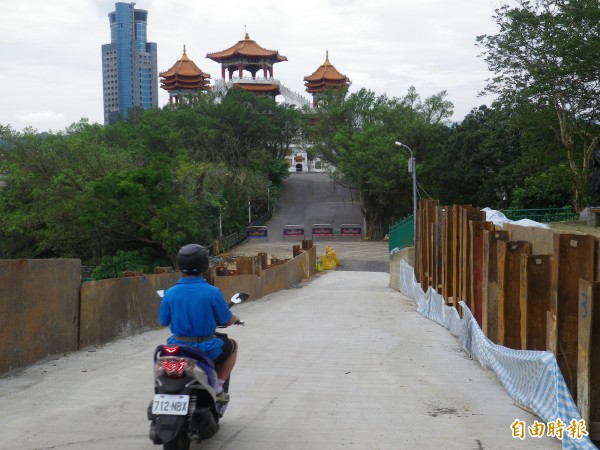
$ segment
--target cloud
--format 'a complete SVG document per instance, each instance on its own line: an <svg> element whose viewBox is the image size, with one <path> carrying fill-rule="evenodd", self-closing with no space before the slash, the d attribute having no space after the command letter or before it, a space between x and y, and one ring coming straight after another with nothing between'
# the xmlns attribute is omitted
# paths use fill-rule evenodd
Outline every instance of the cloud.
<svg viewBox="0 0 600 450"><path fill-rule="evenodd" d="M438 0L305 0L298 2L267 0L216 2L191 2L187 0L136 0L136 8L148 11L147 39L158 46L158 71L166 71L180 58L185 44L188 56L214 79L221 77L221 65L205 58L207 53L224 50L243 38L245 31L263 47L280 51L289 61L275 65L274 74L286 87L310 99L305 90L303 77L312 74L325 60L325 51L329 51L330 61L353 82L350 93L365 88L390 97L402 97L413 84L423 99L445 89L456 106L455 118L459 120L481 101L475 97L489 75L475 45L476 35L494 32L493 11L500 0L462 0L458 2ZM110 42L109 13L114 10L115 0L26 0L22 2L0 1L0 17L4 18L0 32L0 84L3 88L0 125L12 120L14 126L30 126L43 130L49 124L63 128L84 117L93 122L103 123L101 46ZM159 88L159 106L168 103L168 93Z"/></svg>
<svg viewBox="0 0 600 450"><path fill-rule="evenodd" d="M19 121L25 121L30 120L35 121L50 122L64 119L65 115L64 114L51 111L42 111L38 112L31 112L24 114L15 114L15 118Z"/></svg>

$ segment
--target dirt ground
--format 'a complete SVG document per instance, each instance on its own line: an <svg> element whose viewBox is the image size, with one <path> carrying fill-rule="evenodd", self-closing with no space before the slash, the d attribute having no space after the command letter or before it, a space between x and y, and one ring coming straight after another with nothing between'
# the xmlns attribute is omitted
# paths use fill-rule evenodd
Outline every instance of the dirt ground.
<svg viewBox="0 0 600 450"><path fill-rule="evenodd" d="M389 255L386 242L354 241L349 242L333 241L315 241L318 256L322 253L327 245L332 246L340 257L348 262L348 258L358 261L365 260L377 260L383 262L389 262ZM300 241L278 242L267 242L259 240L248 240L222 255L223 261L235 267L235 259L240 256L254 256L261 252L267 253L269 261L272 258L285 259L292 258L292 246L300 244ZM547 224L557 232L577 233L588 234L600 238L600 227L592 227L581 221L573 221L569 222L559 222Z"/></svg>
<svg viewBox="0 0 600 450"><path fill-rule="evenodd" d="M346 241L338 240L332 240L322 241L312 241L317 250L317 258L325 252L325 247L330 246L335 250L338 258L342 262L342 266L337 268L340 270L389 272L389 250L387 241L351 240ZM300 245L302 241L276 242L269 242L255 239L248 240L233 248L228 252L219 256L212 261L214 266L221 262L227 264L229 269L235 268L235 260L241 256L255 256L260 252L266 253L268 262L273 258L282 259L292 259L294 245Z"/></svg>
<svg viewBox="0 0 600 450"><path fill-rule="evenodd" d="M549 224L552 229L561 232L567 232L572 233L576 232L584 234L588 234L596 237L600 237L600 227L595 227L589 226L584 222L559 222L555 223L551 223Z"/></svg>

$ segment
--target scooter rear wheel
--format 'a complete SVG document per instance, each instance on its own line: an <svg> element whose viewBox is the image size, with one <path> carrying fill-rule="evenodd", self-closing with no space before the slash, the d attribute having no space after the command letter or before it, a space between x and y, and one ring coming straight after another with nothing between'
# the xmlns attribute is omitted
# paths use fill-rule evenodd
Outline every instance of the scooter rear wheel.
<svg viewBox="0 0 600 450"><path fill-rule="evenodd" d="M190 441L188 436L184 429L182 430L177 437L177 438L163 445L163 450L189 450L190 446Z"/></svg>

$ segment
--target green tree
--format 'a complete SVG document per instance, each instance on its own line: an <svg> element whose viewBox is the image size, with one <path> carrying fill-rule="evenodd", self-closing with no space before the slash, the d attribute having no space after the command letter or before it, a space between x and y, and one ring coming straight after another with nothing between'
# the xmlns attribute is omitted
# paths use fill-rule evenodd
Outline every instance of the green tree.
<svg viewBox="0 0 600 450"><path fill-rule="evenodd" d="M495 102L491 107L483 106L472 110L460 124L455 124L446 131L446 137L440 140L437 148L429 158L430 163L423 167L421 177L425 178L431 194L445 204L467 204L498 209L510 207L524 207L522 191L526 182L543 186L550 182L555 182L551 189L539 190L535 197L537 204L531 204L532 198L527 207L552 207L569 205L569 200L562 204L556 204L565 198L571 199L573 182L567 184L555 168L564 163L564 153L552 127L553 119L549 110L541 110L530 107L511 108ZM520 192L518 199L512 196L516 189ZM540 176L540 182L535 181Z"/></svg>
<svg viewBox="0 0 600 450"><path fill-rule="evenodd" d="M412 212L412 179L406 170L409 154L393 144L399 140L409 145L416 155L427 156L440 130L445 127L444 122L452 115L452 104L446 100L444 92L422 101L414 88L411 88L405 97L391 99L384 95L377 96L371 91L364 89L350 95L344 90L326 91L319 96L319 106L305 132L313 144L313 151L335 168L334 176L343 184L357 189L360 195L362 211L367 223L367 236L379 240L383 235L383 229L393 220Z"/></svg>
<svg viewBox="0 0 600 450"><path fill-rule="evenodd" d="M142 247L150 247L157 253L174 262L177 249L183 241L195 238L204 242L210 241L211 234L202 232L214 228L205 217L212 217L204 212L207 206L202 200L204 170L200 169L193 174L194 178L189 185L178 183L176 177L178 168L177 164L163 158L157 158L154 163L140 168L126 168L112 172L103 178L90 183L86 187L86 202L81 211L81 219L91 233L101 237L104 249L111 249L111 253L119 249L126 249L130 250ZM200 218L204 218L205 229L200 227Z"/></svg>
<svg viewBox="0 0 600 450"><path fill-rule="evenodd" d="M517 187L514 191L512 206L518 208L540 208L540 206L547 207L562 207L569 204L571 197L572 176L566 162L552 167L540 173L526 177L522 186Z"/></svg>
<svg viewBox="0 0 600 450"><path fill-rule="evenodd" d="M277 103L270 97L259 97L234 89L227 96L203 95L198 103L138 112L128 120L107 126L91 125L84 120L57 134L39 134L33 129L19 134L8 127L0 127L0 190L0 249L3 257L79 257L88 265L101 264L100 274L119 271L124 264L141 264L146 268L158 262L174 264L176 251L183 243L193 241L209 245L219 234L219 217L223 218L223 229L226 233L236 231L247 225L248 199L255 214L263 214L282 185L287 172L287 165L283 158L298 129L301 119L300 111Z"/></svg>
<svg viewBox="0 0 600 450"><path fill-rule="evenodd" d="M127 157L114 152L101 141L102 127L83 121L70 127L67 134L37 134L32 129L20 134L7 128L2 130L2 136L9 144L4 146L2 165L0 171L5 174L5 182L0 200L0 228L4 237L12 243L8 255L34 257L51 257L55 256L74 257L87 254L88 245L96 239L83 229L79 220L79 212L85 204L84 187L91 181L105 176L111 171L129 163Z"/></svg>
<svg viewBox="0 0 600 450"><path fill-rule="evenodd" d="M479 36L477 39L489 68L495 74L485 89L489 92L499 94L501 101L509 105L530 103L541 109L550 109L555 112L558 135L566 153L566 160L573 179L573 205L578 212L583 208L589 189L590 160L599 140L600 100L597 63L600 56L600 5L597 0L542 0L528 1L520 0L515 7L504 5L497 9L494 19L499 28L499 34Z"/></svg>

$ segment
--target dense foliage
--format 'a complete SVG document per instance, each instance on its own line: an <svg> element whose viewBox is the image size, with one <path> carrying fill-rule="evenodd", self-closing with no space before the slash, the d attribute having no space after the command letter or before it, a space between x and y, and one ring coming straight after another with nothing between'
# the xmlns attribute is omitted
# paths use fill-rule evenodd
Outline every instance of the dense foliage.
<svg viewBox="0 0 600 450"><path fill-rule="evenodd" d="M37 134L31 129L19 134L7 127L0 129L2 139L0 173L4 174L0 210L0 258L38 258L71 257L81 258L84 264L101 267L102 276L115 275L123 270L150 269L155 265L173 265L179 245L192 241L207 244L219 236L219 214L224 234L237 231L248 223L248 201L254 216L265 213L270 202L269 195L276 196L288 171L284 156L290 143L298 134L301 113L288 106L278 104L268 97L258 97L239 90L233 90L221 100L209 94L198 103L134 114L130 121L104 127L82 121L57 134Z"/></svg>
<svg viewBox="0 0 600 450"><path fill-rule="evenodd" d="M319 107L314 119L316 125L306 133L313 140L316 151L335 167L334 173L343 182L359 190L370 237L379 238L389 221L412 212L411 175L406 172L407 152L394 146L395 140L407 144L416 156L419 194L439 199L442 204L466 204L497 209L563 207L571 204L576 211L581 211L598 193L591 192L591 165L600 135L600 76L597 63L600 50L600 3L596 0L518 0L499 6L493 19L498 26L498 34L479 36L476 41L484 50L482 54L494 75L485 90L498 96L493 105L474 108L460 123L448 124L452 107L442 92L422 102L414 87L403 98L391 99L363 90L351 95L341 91L325 93L319 101Z"/></svg>
<svg viewBox="0 0 600 450"><path fill-rule="evenodd" d="M452 115L452 104L446 100L444 91L423 101L412 87L404 98L390 98L384 95L379 96L365 89L349 95L344 90L326 91L319 97L319 106L313 114L311 124L305 132L307 137L313 144L313 150L334 168L333 175L343 184L357 189L360 194L361 205L367 224L367 235L372 239L382 239L385 227L393 221L412 212L412 177L407 172L409 153L405 149L394 145L395 141L402 141L422 157L426 157L444 129L443 121Z"/></svg>
<svg viewBox="0 0 600 450"><path fill-rule="evenodd" d="M483 106L472 110L461 123L452 125L448 130L439 150L430 156L429 163L423 168L424 176L428 181L430 195L445 204L468 204L496 209L512 208L538 208L561 207L568 205L572 198L570 175L565 169L563 153L555 132L549 125L554 119L548 111L537 111L533 109L510 109L498 103L491 107Z"/></svg>
<svg viewBox="0 0 600 450"><path fill-rule="evenodd" d="M487 87L487 91L498 94L502 103L519 107L534 107L536 111L551 110L555 116L554 125L565 153L564 163L571 173L573 206L579 211L586 205L589 182L590 163L600 136L600 91L598 63L600 55L600 3L596 0L519 0L515 7L506 4L497 9L494 18L499 30L498 34L479 36L477 41L484 50L484 57L494 75Z"/></svg>
<svg viewBox="0 0 600 450"><path fill-rule="evenodd" d="M579 212L600 194L592 192L590 180L593 159L600 137L600 75L597 62L600 55L600 3L596 0L513 0L497 9L494 18L499 33L476 38L493 75L485 90L498 96L493 105L475 107L460 123L449 123L453 108L444 91L423 100L413 87L402 98L390 98L365 89L349 94L346 90L326 91L318 96L318 108L302 111L235 89L220 99L209 93L198 103L147 111L132 111L128 122L103 127L82 121L57 134L18 133L7 127L0 128L0 258L76 257L97 268L97 276L109 276L123 270L148 270L154 265L173 264L176 249L184 242L210 243L218 236L220 216L224 235L246 226L248 201L255 215L265 211L289 172L283 157L294 140L327 163L333 177L358 191L370 238L380 239L390 224L413 212L412 176L407 170L409 152L398 141L411 148L417 163L418 195L439 199L442 204L466 204L497 209L563 207L570 204Z"/></svg>

